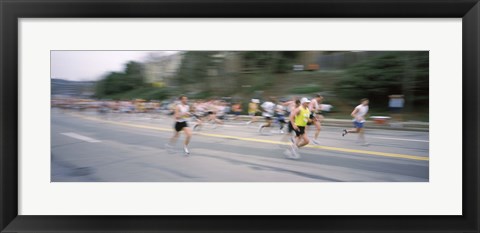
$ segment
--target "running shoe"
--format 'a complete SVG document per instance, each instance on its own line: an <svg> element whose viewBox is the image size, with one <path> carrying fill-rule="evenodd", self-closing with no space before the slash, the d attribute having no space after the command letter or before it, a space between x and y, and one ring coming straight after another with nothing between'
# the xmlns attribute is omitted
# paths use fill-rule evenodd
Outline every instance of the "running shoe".
<svg viewBox="0 0 480 233"><path fill-rule="evenodd" d="M259 134L260 132L261 134L264 127L263 125L260 125L258 130Z"/></svg>
<svg viewBox="0 0 480 233"><path fill-rule="evenodd" d="M184 146L184 151L185 155L189 155L190 153L187 146Z"/></svg>
<svg viewBox="0 0 480 233"><path fill-rule="evenodd" d="M287 150L284 151L284 155L289 159L293 159L295 157L293 156L291 151L287 149Z"/></svg>
<svg viewBox="0 0 480 233"><path fill-rule="evenodd" d="M290 141L293 145L294 144L296 143L294 137L292 137L294 136L290 137Z"/></svg>
<svg viewBox="0 0 480 233"><path fill-rule="evenodd" d="M321 144L317 141L319 140L313 139L312 139L312 142L317 145Z"/></svg>
<svg viewBox="0 0 480 233"><path fill-rule="evenodd" d="M292 144L291 147L292 152L294 155L298 155L298 147L294 144Z"/></svg>
<svg viewBox="0 0 480 233"><path fill-rule="evenodd" d="M348 132L345 128L342 133L342 137L346 135L347 133L348 135Z"/></svg>
<svg viewBox="0 0 480 233"><path fill-rule="evenodd" d="M293 159L297 160L301 158L300 154L298 152L294 155Z"/></svg>
<svg viewBox="0 0 480 233"><path fill-rule="evenodd" d="M292 159L299 159L300 157L300 155L298 151L298 147L296 145L292 145L291 148L292 155Z"/></svg>
<svg viewBox="0 0 480 233"><path fill-rule="evenodd" d="M195 124L197 125L194 125L193 130L195 131L199 131L200 127L199 128L199 124Z"/></svg>

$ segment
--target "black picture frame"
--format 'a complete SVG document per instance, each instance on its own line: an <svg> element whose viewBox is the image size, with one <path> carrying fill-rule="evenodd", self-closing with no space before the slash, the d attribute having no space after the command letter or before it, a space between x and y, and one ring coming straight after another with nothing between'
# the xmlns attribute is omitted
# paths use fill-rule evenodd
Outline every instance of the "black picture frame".
<svg viewBox="0 0 480 233"><path fill-rule="evenodd" d="M479 155L478 150L479 134L479 80L480 6L477 0L365 0L257 0L145 0L141 1L129 0L112 1L72 0L0 0L1 22L1 77L0 82L1 90L0 181L0 226L1 232L348 232L479 232ZM30 216L18 215L18 114L18 28L17 19L22 18L64 18L179 17L238 17L242 18L257 17L265 18L316 17L351 18L355 17L384 18L462 18L463 74L463 146L463 216L457 216Z"/></svg>

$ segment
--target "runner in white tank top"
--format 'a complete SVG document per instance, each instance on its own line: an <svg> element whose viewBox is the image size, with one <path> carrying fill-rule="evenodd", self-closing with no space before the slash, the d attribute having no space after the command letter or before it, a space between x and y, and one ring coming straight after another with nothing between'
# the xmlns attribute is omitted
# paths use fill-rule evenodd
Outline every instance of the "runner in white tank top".
<svg viewBox="0 0 480 233"><path fill-rule="evenodd" d="M190 129L187 124L187 119L191 116L190 109L187 103L188 100L186 96L182 96L178 99L180 99L181 103L176 106L175 109L174 117L176 122L175 121L174 129L175 127L175 132L172 138L170 139L169 143L166 144L167 150L171 151L172 147L174 146L179 136L180 131L183 131L185 133L184 150L185 155L189 155L188 145L192 134Z"/></svg>
<svg viewBox="0 0 480 233"><path fill-rule="evenodd" d="M370 145L366 142L364 135L364 126L366 114L367 114L369 109L368 104L369 104L369 100L365 98L361 100L361 104L356 107L355 108L351 114L351 115L354 119L353 120L354 128L349 130L345 129L343 131L342 136L344 136L349 133L358 133L358 138L357 142L366 146Z"/></svg>
<svg viewBox="0 0 480 233"><path fill-rule="evenodd" d="M189 111L190 113L190 107L188 105L184 105L181 103L177 105L177 107L179 110L180 116L182 117L176 118L177 123L178 122L186 122L188 117L190 116Z"/></svg>

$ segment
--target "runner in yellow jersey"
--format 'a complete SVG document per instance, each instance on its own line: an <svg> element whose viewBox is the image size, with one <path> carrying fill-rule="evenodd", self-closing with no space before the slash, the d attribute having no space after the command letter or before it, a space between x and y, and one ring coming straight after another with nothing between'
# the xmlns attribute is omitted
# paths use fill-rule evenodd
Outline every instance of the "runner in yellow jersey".
<svg viewBox="0 0 480 233"><path fill-rule="evenodd" d="M248 106L248 113L251 117L251 120L247 122L247 124L254 123L259 115L260 111L259 110L258 104L261 102L257 99L252 99Z"/></svg>
<svg viewBox="0 0 480 233"><path fill-rule="evenodd" d="M292 154L298 159L300 156L298 152L298 148L302 147L309 144L309 139L305 131L306 126L310 120L310 111L308 107L310 101L306 98L302 98L300 102L301 104L299 107L294 109L290 116L290 121L294 130L296 134L296 139L292 145Z"/></svg>

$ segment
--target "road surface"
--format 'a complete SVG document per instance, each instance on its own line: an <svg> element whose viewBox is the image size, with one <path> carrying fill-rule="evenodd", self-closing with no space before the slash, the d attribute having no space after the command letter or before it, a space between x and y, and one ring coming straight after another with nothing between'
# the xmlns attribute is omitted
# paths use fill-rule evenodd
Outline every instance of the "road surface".
<svg viewBox="0 0 480 233"><path fill-rule="evenodd" d="M420 132L393 130L367 129L366 137L370 145L366 146L356 143L357 135L351 134L341 137L342 128L324 126L320 135L320 144L300 149L301 158L297 160L287 159L284 153L289 145L275 129L260 135L257 129L258 125L246 125L242 122L232 122L217 128L207 125L199 131L194 132L190 146L191 156L185 156L182 151L182 135L173 151L165 149L165 144L172 135L173 120L169 117L156 114L122 114L114 113L103 115L92 112L62 111L58 109L52 109L51 122L51 182L58 182L429 182L429 139L428 132ZM311 127L309 135L314 133Z"/></svg>

